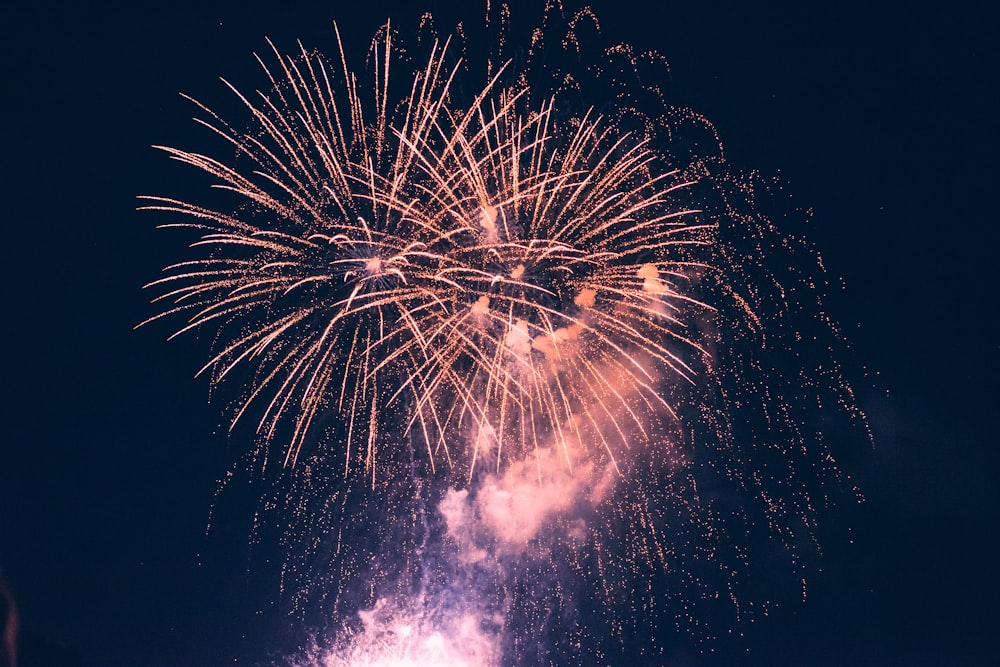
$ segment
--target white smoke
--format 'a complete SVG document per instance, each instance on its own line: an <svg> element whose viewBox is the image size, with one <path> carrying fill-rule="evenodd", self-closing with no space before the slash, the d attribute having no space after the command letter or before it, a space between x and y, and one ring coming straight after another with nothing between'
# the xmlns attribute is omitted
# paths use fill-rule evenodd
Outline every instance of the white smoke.
<svg viewBox="0 0 1000 667"><path fill-rule="evenodd" d="M490 244L496 244L499 240L499 233L496 222L499 212L496 206L482 206L479 213L478 222L484 233L486 242Z"/></svg>
<svg viewBox="0 0 1000 667"><path fill-rule="evenodd" d="M660 277L659 271L654 264L646 263L641 266L637 272L637 277L643 279L643 291L653 296L650 302L650 309L661 315L668 314L660 295L671 294L671 287Z"/></svg>
<svg viewBox="0 0 1000 667"><path fill-rule="evenodd" d="M590 462L572 468L566 454L551 448L540 448L524 460L510 464L502 474L487 474L476 486L474 491L450 489L438 507L446 522L447 533L458 547L461 561L468 563L479 562L491 555L499 559L508 556L533 555L544 550L544 546L538 544L539 534L546 525L558 521L563 529L581 537L585 527L580 518L569 518L575 509L600 503L605 497L613 479L610 470L599 476Z"/></svg>
<svg viewBox="0 0 1000 667"><path fill-rule="evenodd" d="M325 650L315 647L300 659L291 664L300 667L496 667L499 655L497 633L490 627L498 627L501 619L489 618L484 622L483 615L473 608L463 610L461 602L448 606L440 600L430 601L419 597L402 605L380 599L373 608L358 612L361 628L345 639L339 647Z"/></svg>
<svg viewBox="0 0 1000 667"><path fill-rule="evenodd" d="M508 350L513 356L522 361L525 365L529 365L530 355L532 344L532 340L529 330L529 325L527 321L521 319L509 325L508 331L505 337L505 344Z"/></svg>

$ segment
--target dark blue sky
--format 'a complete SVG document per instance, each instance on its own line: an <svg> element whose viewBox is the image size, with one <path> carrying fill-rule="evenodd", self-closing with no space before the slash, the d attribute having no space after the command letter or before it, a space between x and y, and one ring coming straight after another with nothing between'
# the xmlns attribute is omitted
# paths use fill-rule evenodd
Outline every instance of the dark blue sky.
<svg viewBox="0 0 1000 667"><path fill-rule="evenodd" d="M149 145L192 145L191 110L177 92L212 101L225 95L216 77L257 81L252 52L264 48L264 35L288 47L297 36L317 48L333 47L332 18L352 40L362 43L387 16L409 25L419 13L404 3L227 3L208 0L152 5L31 3L2 9L4 191L6 411L0 449L0 563L19 602L24 631L49 643L65 642L91 666L241 665L279 644L288 620L274 603L273 553L248 546L250 490L224 494L216 512L227 519L204 534L218 482L242 444L226 442L220 405L208 405L206 383L191 379L205 351L194 339L163 344L164 330L131 331L151 310L139 287L172 258L177 244L151 228L156 221L134 212L136 194L157 193L180 172ZM607 34L659 51L671 62L677 100L715 122L734 165L782 176L798 204L815 212L808 233L821 251L831 276L845 279L829 303L870 374L858 391L875 433L876 448L849 468L868 501L844 509L840 520L853 527L854 545L833 542L807 603L751 627L746 665L987 665L998 655L998 429L997 198L998 49L987 9L963 2L932 10L913 3L871 8L865 3L739 3L738 9L711 2L644 8L604 0L593 4ZM420 5L451 21L447 2Z"/></svg>

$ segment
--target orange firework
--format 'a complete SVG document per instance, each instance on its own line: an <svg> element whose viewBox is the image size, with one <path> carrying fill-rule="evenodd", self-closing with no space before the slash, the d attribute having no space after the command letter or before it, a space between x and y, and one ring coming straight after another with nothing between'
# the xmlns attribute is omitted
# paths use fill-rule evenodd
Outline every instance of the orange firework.
<svg viewBox="0 0 1000 667"><path fill-rule="evenodd" d="M805 594L806 555L818 553L818 518L845 482L829 446L830 434L843 432L831 412L866 428L837 358L845 343L822 306L823 268L808 243L782 232L758 211L769 184L729 168L712 125L691 110L669 106L656 82L663 59L618 44L604 50L599 64L582 61L582 41L597 21L586 9L568 17L564 37L546 46L562 6L554 1L525 52L495 53L476 66L459 28L446 40L424 30L411 51L387 24L372 41L365 67L353 69L338 32L334 59L306 49L257 58L267 78L263 91L249 96L227 82L243 115L238 123L194 100L199 120L235 158L228 163L204 153L160 146L170 157L210 175L216 190L199 203L159 196L144 197L144 209L171 216L166 226L196 229L192 258L165 268L165 276L149 284L162 310L149 320L185 318L174 333L202 332L215 342L202 374L246 389L233 406L231 424L252 423L264 460L278 452L274 508L292 510L283 538L292 547L284 581L298 604L322 587L341 618L373 604L387 582L400 595L441 593L410 584L475 578L484 563L494 563L496 600L474 599L478 609L506 610L505 631L529 637L553 617L567 623L589 595L604 600L606 628L574 640L576 649L651 634L654 645L678 627L709 636L707 617L729 625L768 611L770 600ZM793 577L763 575L755 563L777 561L774 544ZM451 571L435 579L422 556L432 549ZM389 542L397 558L377 558Z"/></svg>
<svg viewBox="0 0 1000 667"><path fill-rule="evenodd" d="M648 440L650 419L672 409L659 387L666 376L693 377L684 356L699 349L684 322L687 310L705 307L685 293L690 274L703 267L689 256L688 245L706 243L710 230L677 194L691 184L667 166L642 132L627 133L591 109L577 115L557 112L554 98L533 106L530 88L502 62L468 104L457 107L455 85L462 63L449 42L435 43L424 66L407 70L389 29L372 46L373 73L367 84L349 68L342 48L338 68L306 50L287 58L274 49L274 65L261 61L273 88L254 102L230 86L252 116L249 128L239 130L199 103L203 124L235 146L239 164L235 169L203 154L159 146L175 159L206 171L238 198L239 213L151 196L145 208L188 217L164 226L196 227L203 258L167 266L167 276L148 285L165 291L157 300L172 303L158 317L186 313L189 321L178 331L220 330L220 348L205 367L217 383L241 366L254 369L253 387L232 418L234 424L259 404L259 430L267 442L285 437L285 464L294 464L319 414L331 414L343 425L337 441L346 466L360 462L375 476L378 448L400 416L426 445L428 457L470 474L486 453L495 465L555 442L571 466L574 447L594 447L610 462L633 439ZM403 79L404 96L394 98L388 72Z"/></svg>

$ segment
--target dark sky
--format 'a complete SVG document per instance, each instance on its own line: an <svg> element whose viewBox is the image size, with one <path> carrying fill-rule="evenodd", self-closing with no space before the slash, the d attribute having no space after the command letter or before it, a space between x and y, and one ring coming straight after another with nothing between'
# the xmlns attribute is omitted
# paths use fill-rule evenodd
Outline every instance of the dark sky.
<svg viewBox="0 0 1000 667"><path fill-rule="evenodd" d="M2 12L3 136L5 418L0 450L0 563L19 602L24 632L36 643L65 644L90 667L248 664L279 647L288 620L277 607L271 553L248 546L250 516L239 489L223 497L214 530L205 532L218 481L242 446L223 437L221 406L208 403L206 382L192 379L205 348L193 339L164 344L165 329L131 330L152 311L140 289L178 250L178 239L151 229L156 221L135 212L135 194L164 192L180 171L149 145L194 145L195 128L179 90L210 101L224 98L217 76L257 82L252 52L264 48L265 35L289 49L296 36L321 49L334 45L330 19L338 18L349 40L366 38L386 16L411 24L418 11L404 3L231 3L207 1L158 3L6 3ZM870 374L858 391L875 433L876 448L848 469L864 491L866 503L844 509L840 520L853 527L854 544L833 543L807 602L750 628L745 665L988 665L1000 654L998 539L1000 318L997 313L998 46L986 4L950 2L933 11L914 2L873 9L866 3L690 3L645 8L603 0L594 5L608 35L661 51L671 63L678 103L693 107L716 123L732 163L781 177L799 205L814 211L809 231L831 274L845 282L829 303ZM442 2L420 5L452 17Z"/></svg>

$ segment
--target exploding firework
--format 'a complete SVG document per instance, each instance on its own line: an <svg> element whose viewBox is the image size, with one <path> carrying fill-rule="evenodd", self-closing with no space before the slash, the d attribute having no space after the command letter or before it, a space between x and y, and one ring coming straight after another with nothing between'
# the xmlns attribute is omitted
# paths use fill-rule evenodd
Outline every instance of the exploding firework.
<svg viewBox="0 0 1000 667"><path fill-rule="evenodd" d="M435 44L425 67L407 78L410 94L393 100L387 76L397 58L390 31L373 52L376 82L371 99L364 98L350 69L330 70L323 58L303 51L297 61L275 53L273 92L254 103L240 95L254 119L252 130L235 130L209 111L208 127L230 140L247 164L236 170L199 153L163 148L174 158L205 170L253 207L252 215L235 215L154 196L145 208L186 214L193 221L171 224L200 228L208 257L170 266L166 277L154 283L174 305L162 314L189 313L189 322L180 332L211 326L222 331L220 348L207 365L218 382L243 365L254 368L253 390L234 415L234 425L256 402L263 404L258 430L269 443L278 439L282 420L293 423L283 462L294 465L318 415L328 414L344 425L338 442L323 445L377 475L378 452L399 412L427 448L428 460L471 472L481 456L508 451L515 460L553 438L566 453L573 442L598 445L608 456L637 436L648 441L650 417L672 409L658 386L664 376L693 377L682 355L699 345L687 335L681 313L698 304L682 287L700 266L686 257L685 245L706 243L707 225L695 223L676 192L692 184L668 167L641 134L622 133L596 112L559 118L551 99L534 109L529 89L508 80L504 63L468 107L455 108L453 85L461 65L449 65L449 43Z"/></svg>
<svg viewBox="0 0 1000 667"><path fill-rule="evenodd" d="M170 214L168 226L198 229L194 258L167 267L165 276L151 284L164 308L153 319L187 316L177 333L207 331L216 343L204 371L215 384L235 383L248 389L232 408L232 425L251 420L259 436L253 458L267 467L275 458L292 518L285 539L303 546L288 571L309 570L293 598L333 586L333 610L342 617L374 603L394 581L397 594L450 595L456 583L473 581L490 617L505 617L506 654L550 660L541 643L564 658L590 651L650 656L663 651L663 630L738 622L766 597L748 584L757 545L777 543L798 583L832 484L841 481L823 431L808 425L828 403L861 420L829 346L840 339L818 302L816 260L803 243L781 236L755 211L756 183L730 174L710 124L689 111L672 108L639 71L663 63L620 44L602 50L602 68L579 65L585 36L597 28L590 11L568 16L554 3L523 51L507 38L479 63L463 44L464 30L442 39L426 23L411 50L388 24L375 36L364 69L354 70L342 45L333 59L305 49L258 59L268 80L263 92L249 97L230 84L246 120L234 124L197 101L201 123L236 155L231 163L186 149L158 148L211 176L219 193L207 204L149 196L143 208ZM828 345L821 362L809 361L805 341ZM603 629L581 630L586 613L602 617ZM502 7L492 27L508 34ZM378 557L387 543L401 556Z"/></svg>

